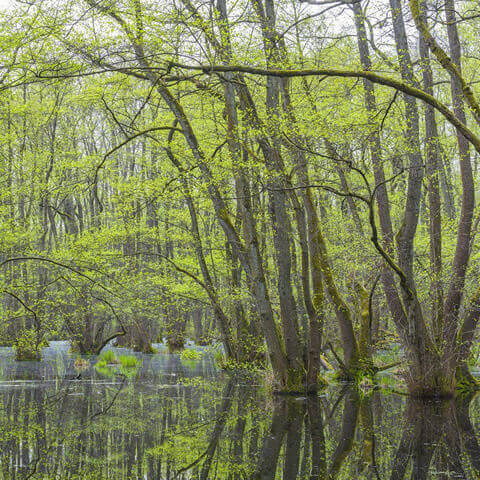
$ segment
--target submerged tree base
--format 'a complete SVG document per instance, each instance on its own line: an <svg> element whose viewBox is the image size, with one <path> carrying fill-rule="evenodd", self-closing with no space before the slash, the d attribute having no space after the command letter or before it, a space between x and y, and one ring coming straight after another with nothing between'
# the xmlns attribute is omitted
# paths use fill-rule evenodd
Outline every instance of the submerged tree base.
<svg viewBox="0 0 480 480"><path fill-rule="evenodd" d="M277 383L273 385L273 393L277 395L316 395L317 393L328 385L328 381L323 376L319 374L315 384L311 383L307 383L304 369L293 370L295 369L289 369L287 373L287 380L282 384Z"/></svg>
<svg viewBox="0 0 480 480"><path fill-rule="evenodd" d="M153 354L157 353L157 350L150 344L143 344L141 345L133 345L133 347L132 347L135 352L138 352L146 354Z"/></svg>
<svg viewBox="0 0 480 480"><path fill-rule="evenodd" d="M408 393L412 397L422 399L449 399L455 396L456 387L455 376L446 372L439 371L435 374L431 374L428 378L414 379L416 378L407 378Z"/></svg>
<svg viewBox="0 0 480 480"><path fill-rule="evenodd" d="M41 356L41 352L39 351L25 351L16 349L15 354L15 360L18 361L36 361L40 362L42 358Z"/></svg>
<svg viewBox="0 0 480 480"><path fill-rule="evenodd" d="M340 363L340 368L335 375L335 379L340 381L351 382L359 385L363 380L367 378L373 383L375 382L376 373L391 366L377 367L370 358L359 358L354 361L348 366Z"/></svg>
<svg viewBox="0 0 480 480"><path fill-rule="evenodd" d="M181 352L184 348L184 343L167 343L169 353L177 353Z"/></svg>

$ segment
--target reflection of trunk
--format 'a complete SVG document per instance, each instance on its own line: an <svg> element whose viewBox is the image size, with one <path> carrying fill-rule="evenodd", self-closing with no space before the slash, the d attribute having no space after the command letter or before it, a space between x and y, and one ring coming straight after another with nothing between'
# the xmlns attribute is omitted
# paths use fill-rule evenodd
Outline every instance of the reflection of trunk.
<svg viewBox="0 0 480 480"><path fill-rule="evenodd" d="M302 426L304 422L304 404L289 398L277 398L274 407L270 429L265 434L262 447L258 456L259 460L255 472L252 477L252 480L272 480L276 478L276 472L284 439L286 437L283 476L283 480L294 480L298 479L302 436ZM317 441L318 437L314 437L312 448L319 446ZM316 458L316 453L312 451L312 455ZM312 396L311 402L316 402ZM317 418L313 418L314 423ZM303 455L308 455L305 451Z"/></svg>
<svg viewBox="0 0 480 480"><path fill-rule="evenodd" d="M232 439L233 445L232 462L234 466L233 471L230 478L236 480L241 480L242 476L240 473L242 464L244 461L244 450L243 445L247 420L247 391L242 388L238 393L236 417L237 417Z"/></svg>
<svg viewBox="0 0 480 480"><path fill-rule="evenodd" d="M308 399L307 407L310 430L311 446L311 469L310 480L319 480L325 478L326 470L326 453L325 438L323 422L323 418L319 397Z"/></svg>
<svg viewBox="0 0 480 480"><path fill-rule="evenodd" d="M393 464L391 473L390 478L392 480L403 480L409 463L409 458L411 454L411 437L411 431L410 431L413 427L406 422L403 434L396 452L395 456L393 460Z"/></svg>
<svg viewBox="0 0 480 480"><path fill-rule="evenodd" d="M408 469L409 462L411 461L412 479L429 479L429 472L433 467L438 472L449 472L449 478L468 478L465 466L461 463L464 457L462 453L464 446L472 467L480 473L480 451L477 438L471 424L468 411L471 398L459 399L455 402L451 401L428 403L412 399L407 400L405 426L403 435L395 457L390 480L403 480ZM432 459L436 460L432 468Z"/></svg>
<svg viewBox="0 0 480 480"><path fill-rule="evenodd" d="M342 427L339 442L334 452L331 465L328 472L328 479L335 479L339 472L343 463L353 447L360 404L359 396L357 390L350 390L345 394Z"/></svg>
<svg viewBox="0 0 480 480"><path fill-rule="evenodd" d="M220 409L214 429L210 437L210 441L205 454L205 459L203 463L200 475L200 480L206 480L209 478L209 474L215 452L221 435L225 427L229 412L231 408L235 386L235 379L231 378L225 387L222 393L223 402Z"/></svg>
<svg viewBox="0 0 480 480"><path fill-rule="evenodd" d="M260 455L260 460L252 477L252 480L271 480L275 479L278 460L284 436L288 427L287 402L281 398L275 405L270 429L264 440Z"/></svg>
<svg viewBox="0 0 480 480"><path fill-rule="evenodd" d="M304 417L304 412L303 403L290 401L288 404L288 409L287 413L289 424L288 423L285 451L285 458L283 476L283 480L296 480L298 476L300 457L302 434L302 421Z"/></svg>
<svg viewBox="0 0 480 480"><path fill-rule="evenodd" d="M304 416L304 425L303 423L304 431L303 454L301 460L299 474L299 478L304 479L308 478L308 469L311 463L311 440L310 429L309 414Z"/></svg>
<svg viewBox="0 0 480 480"><path fill-rule="evenodd" d="M360 407L360 414L362 437L362 451L359 459L361 463L359 470L360 472L362 468L367 468L374 473L377 470L375 444L374 422L371 398L367 396L362 399Z"/></svg>
<svg viewBox="0 0 480 480"><path fill-rule="evenodd" d="M462 444L471 464L472 469L476 471L478 476L480 473L480 454L479 435L475 430L470 418L470 413L469 411L471 402L474 397L472 394L466 397L458 396L455 401L456 416L457 424L459 427L459 432Z"/></svg>

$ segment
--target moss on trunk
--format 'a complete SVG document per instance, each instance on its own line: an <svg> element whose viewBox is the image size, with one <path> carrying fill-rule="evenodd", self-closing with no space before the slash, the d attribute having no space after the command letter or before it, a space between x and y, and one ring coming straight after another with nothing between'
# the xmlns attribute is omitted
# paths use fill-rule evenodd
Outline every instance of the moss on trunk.
<svg viewBox="0 0 480 480"><path fill-rule="evenodd" d="M480 389L480 382L471 374L468 365L464 364L458 366L456 370L456 388L457 394L463 395L470 394L475 391Z"/></svg>

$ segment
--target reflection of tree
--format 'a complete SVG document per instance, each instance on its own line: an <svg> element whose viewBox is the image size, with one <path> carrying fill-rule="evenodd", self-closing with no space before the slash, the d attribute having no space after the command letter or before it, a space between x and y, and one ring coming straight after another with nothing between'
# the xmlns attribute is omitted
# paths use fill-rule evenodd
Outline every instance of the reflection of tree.
<svg viewBox="0 0 480 480"><path fill-rule="evenodd" d="M223 401L219 412L207 447L203 453L193 462L187 466L182 468L177 472L176 476L191 469L202 461L202 467L200 471L200 479L205 480L208 478L213 458L219 442L220 437L224 429L232 404L234 388L234 378L231 378L224 388L222 395Z"/></svg>
<svg viewBox="0 0 480 480"><path fill-rule="evenodd" d="M480 478L480 450L477 438L470 420L469 409L472 397L459 398L455 401L424 402L413 399L409 399L407 403L405 428L395 456L390 478L394 480L403 480L407 474L410 465L411 479L418 480L427 479L430 471L443 472L441 478L457 478L461 479Z"/></svg>
<svg viewBox="0 0 480 480"><path fill-rule="evenodd" d="M311 446L311 471L310 480L317 480L325 478L326 468L326 457L325 438L322 412L319 399L309 398L307 405L309 431L307 435L309 434Z"/></svg>
<svg viewBox="0 0 480 480"><path fill-rule="evenodd" d="M288 427L289 421L294 420L287 413L293 413L287 411L291 403L281 399L275 405L273 413L271 426L264 439L260 454L260 459L253 478L255 480L270 480L275 478L275 476L278 460L284 437Z"/></svg>
<svg viewBox="0 0 480 480"><path fill-rule="evenodd" d="M424 403L395 396L381 396L378 391L366 396L349 388L320 397L301 398L277 397L265 399L262 390L243 385L236 379L194 379L175 357L155 358L150 363L146 362L135 379L107 378L90 369L79 375L67 364L64 379L58 379L58 370L45 364L29 367L25 364L8 372L12 377L25 379L11 388L0 389L0 477L5 479L88 478L95 480L112 480L120 478L151 480L217 480L338 480L347 478L363 480L449 478L480 479L480 445L470 414L471 398L460 398L450 402Z"/></svg>
<svg viewBox="0 0 480 480"><path fill-rule="evenodd" d="M470 406L472 401L472 397L460 397L456 399L456 417L460 433L460 438L466 454L470 462L472 471L475 472L475 478L480 478L480 446L478 440L478 436L473 427L470 417Z"/></svg>
<svg viewBox="0 0 480 480"><path fill-rule="evenodd" d="M346 478L354 478L403 480L407 474L412 479L427 479L430 471L446 472L444 478L480 478L480 446L469 416L470 399L459 399L449 402L427 403L409 399L405 411L405 427L392 463L377 443L381 441L388 444L388 435L376 434L374 405L380 405L371 398L360 396L356 390L347 390L340 395L344 405L339 424L334 415L340 403L335 401L330 411L317 399L307 399L306 412L293 399L279 399L275 406L270 427L265 437L253 479L272 480L278 478L278 464L283 460L283 480L293 480L307 478L311 480ZM394 416L390 425L394 438L399 418ZM300 453L303 449L302 467L299 474ZM306 475L306 462L310 464L310 475ZM305 438L302 445L302 431L305 424ZM328 459L326 452L328 448L331 452ZM309 457L304 449L310 448ZM377 465L377 455L380 461Z"/></svg>
<svg viewBox="0 0 480 480"><path fill-rule="evenodd" d="M360 402L357 391L352 389L346 392L344 399L344 405L341 436L332 458L331 464L328 470L328 478L333 480L336 477L349 453L352 452L357 424Z"/></svg>

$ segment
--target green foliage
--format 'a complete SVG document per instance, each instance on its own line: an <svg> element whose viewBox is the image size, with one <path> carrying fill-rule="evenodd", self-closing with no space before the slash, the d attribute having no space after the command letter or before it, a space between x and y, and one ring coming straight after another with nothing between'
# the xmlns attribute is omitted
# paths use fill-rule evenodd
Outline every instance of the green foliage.
<svg viewBox="0 0 480 480"><path fill-rule="evenodd" d="M203 355L203 353L197 350L193 349L185 349L181 351L180 355L181 363L190 368L194 368L198 363L201 359Z"/></svg>
<svg viewBox="0 0 480 480"><path fill-rule="evenodd" d="M228 368L228 361L229 361L225 355L221 350L216 350L214 353L214 359L216 364L220 369L227 370Z"/></svg>
<svg viewBox="0 0 480 480"><path fill-rule="evenodd" d="M180 358L186 360L198 360L203 356L202 352L194 349L183 349L180 355Z"/></svg>
<svg viewBox="0 0 480 480"><path fill-rule="evenodd" d="M468 360L468 364L473 367L477 366L479 365L480 353L480 342L474 342L472 346L470 355Z"/></svg>
<svg viewBox="0 0 480 480"><path fill-rule="evenodd" d="M37 361L41 360L41 348L46 344L39 341L38 336L38 332L33 329L27 329L22 331L21 335L16 338L14 346L15 354L15 359L18 361Z"/></svg>

